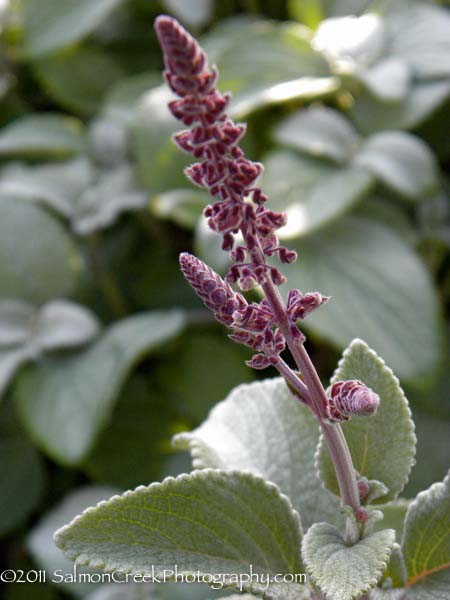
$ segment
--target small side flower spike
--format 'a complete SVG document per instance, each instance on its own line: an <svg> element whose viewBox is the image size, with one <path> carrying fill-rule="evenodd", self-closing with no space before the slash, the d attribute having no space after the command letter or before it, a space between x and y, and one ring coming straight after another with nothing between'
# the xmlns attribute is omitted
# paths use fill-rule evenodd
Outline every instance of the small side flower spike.
<svg viewBox="0 0 450 600"><path fill-rule="evenodd" d="M352 415L365 416L369 416L375 413L378 407L380 400L379 396L373 391L359 380L337 381L332 386L326 409L327 417L330 422L348 421Z"/></svg>

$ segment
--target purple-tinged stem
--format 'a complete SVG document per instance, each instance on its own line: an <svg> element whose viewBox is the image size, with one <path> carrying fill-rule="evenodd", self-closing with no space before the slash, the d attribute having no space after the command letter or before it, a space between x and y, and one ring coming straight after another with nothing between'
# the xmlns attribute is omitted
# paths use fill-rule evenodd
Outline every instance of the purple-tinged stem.
<svg viewBox="0 0 450 600"><path fill-rule="evenodd" d="M325 408L327 404L327 396L316 370L301 340L297 340L293 337L285 306L279 291L270 278L262 286L266 297L272 309L275 318L285 338L292 355L303 377L310 396L311 407L319 421L321 429L327 444L336 474L343 504L351 506L355 512L360 506L360 501L352 459L341 426L337 424L330 424L325 421L326 415ZM258 263L265 259L260 247L256 246L252 253L253 260ZM245 229L243 233L245 240Z"/></svg>
<svg viewBox="0 0 450 600"><path fill-rule="evenodd" d="M293 388L300 398L304 403L311 407L311 397L308 388L292 369L279 357L278 358L277 364L274 366L289 385Z"/></svg>

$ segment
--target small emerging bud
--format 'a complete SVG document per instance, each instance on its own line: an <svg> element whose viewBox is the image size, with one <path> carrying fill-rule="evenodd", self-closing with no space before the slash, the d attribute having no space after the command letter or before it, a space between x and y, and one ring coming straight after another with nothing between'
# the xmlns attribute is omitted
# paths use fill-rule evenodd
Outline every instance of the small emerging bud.
<svg viewBox="0 0 450 600"><path fill-rule="evenodd" d="M365 416L369 416L375 413L378 407L380 400L378 395L359 380L351 380L347 381L340 381L333 384L326 408L327 417L330 422L336 422L349 420L352 415Z"/></svg>

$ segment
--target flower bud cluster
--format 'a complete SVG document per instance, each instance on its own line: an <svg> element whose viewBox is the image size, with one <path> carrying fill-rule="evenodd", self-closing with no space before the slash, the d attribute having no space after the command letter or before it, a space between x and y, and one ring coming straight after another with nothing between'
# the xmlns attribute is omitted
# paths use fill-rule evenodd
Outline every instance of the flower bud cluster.
<svg viewBox="0 0 450 600"><path fill-rule="evenodd" d="M230 94L222 95L216 88L217 70L208 68L205 54L193 37L172 18L164 15L157 18L155 28L164 53L165 75L168 85L180 99L170 103L169 107L173 115L191 128L175 135L174 140L181 149L203 160L193 164L186 169L186 173L193 183L208 190L217 200L214 204L207 206L204 212L211 229L223 235L223 250L231 251L234 246L234 234L243 231L246 246L241 247L239 258L234 252L231 257L238 262L230 272L229 280L237 282L244 291L256 285L265 283L269 276L277 286L285 280L276 267L266 268L264 256L278 255L281 262L292 262L296 260L296 253L280 246L274 232L286 224L286 214L272 211L263 206L268 197L254 184L263 170L262 164L247 159L238 144L245 132L245 125L234 123L225 113L230 100ZM258 246L260 252L254 252ZM248 255L249 261L244 263Z"/></svg>
<svg viewBox="0 0 450 600"><path fill-rule="evenodd" d="M326 408L327 419L331 422L348 421L352 415L365 416L369 416L375 413L378 407L380 400L379 396L373 391L359 380L338 381L332 385Z"/></svg>

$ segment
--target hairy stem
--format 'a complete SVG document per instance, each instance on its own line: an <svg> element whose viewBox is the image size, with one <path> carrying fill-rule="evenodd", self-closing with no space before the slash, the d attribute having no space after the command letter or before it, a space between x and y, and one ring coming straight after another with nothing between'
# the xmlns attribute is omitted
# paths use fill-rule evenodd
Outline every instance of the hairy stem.
<svg viewBox="0 0 450 600"><path fill-rule="evenodd" d="M341 426L337 424L330 424L325 421L325 409L327 402L327 396L316 370L303 344L302 340L298 340L293 337L287 312L279 290L269 277L262 286L267 300L272 308L273 314L286 340L288 346L307 387L310 397L310 405L319 421L323 435L327 443L339 486L341 498L344 505L349 505L355 512L360 506L360 501L352 459ZM258 243L251 253L253 259L256 264L260 264L266 261L260 245ZM242 231L245 240L247 232L243 226Z"/></svg>
<svg viewBox="0 0 450 600"><path fill-rule="evenodd" d="M311 407L311 397L308 388L293 370L280 358L279 358L277 363L275 367L286 381L295 391L302 401Z"/></svg>

